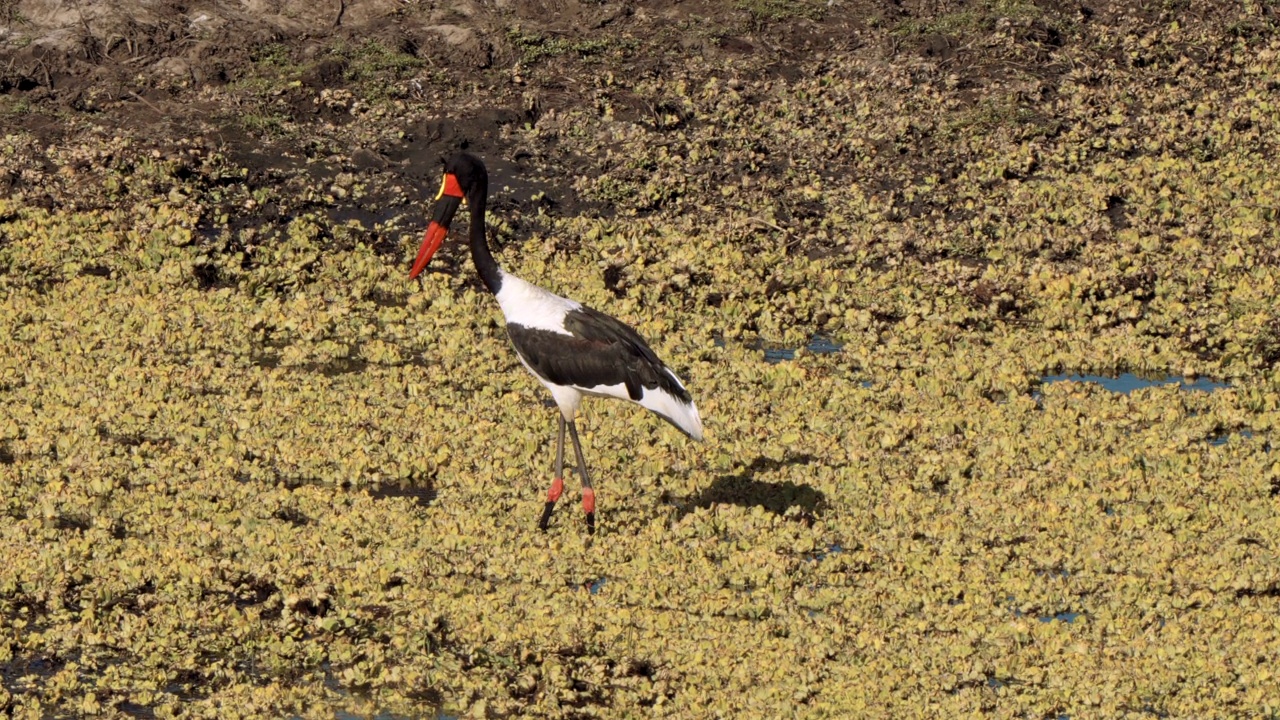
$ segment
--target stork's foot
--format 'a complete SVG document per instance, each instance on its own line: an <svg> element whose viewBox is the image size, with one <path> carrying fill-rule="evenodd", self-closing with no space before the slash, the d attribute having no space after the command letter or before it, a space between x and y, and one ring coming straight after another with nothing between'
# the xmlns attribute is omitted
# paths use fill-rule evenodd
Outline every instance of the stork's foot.
<svg viewBox="0 0 1280 720"><path fill-rule="evenodd" d="M595 531L595 497L594 490L587 486L583 491L582 503L586 518L588 534L593 535Z"/></svg>
<svg viewBox="0 0 1280 720"><path fill-rule="evenodd" d="M556 503L563 492L563 479L557 476L554 480L548 491L547 498L539 524L540 530L545 531L548 529L549 521Z"/></svg>

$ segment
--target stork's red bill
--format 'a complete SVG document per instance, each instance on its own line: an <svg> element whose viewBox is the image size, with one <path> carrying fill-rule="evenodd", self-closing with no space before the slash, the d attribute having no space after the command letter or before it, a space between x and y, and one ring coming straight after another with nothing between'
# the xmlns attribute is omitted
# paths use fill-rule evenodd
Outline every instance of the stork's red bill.
<svg viewBox="0 0 1280 720"><path fill-rule="evenodd" d="M423 242L410 272L410 279L414 279L422 272L443 243L446 237L452 220L459 206L465 198L455 175L446 173L440 190L436 197L436 203L431 220L425 233Z"/></svg>

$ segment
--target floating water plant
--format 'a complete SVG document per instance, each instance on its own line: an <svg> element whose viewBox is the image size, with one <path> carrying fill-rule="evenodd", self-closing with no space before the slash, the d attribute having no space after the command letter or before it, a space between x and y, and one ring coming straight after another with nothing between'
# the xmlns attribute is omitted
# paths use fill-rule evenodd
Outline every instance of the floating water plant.
<svg viewBox="0 0 1280 720"><path fill-rule="evenodd" d="M827 12L816 25L750 14L699 27L695 52L679 56L671 18L621 12L587 32L617 41L512 69L480 3L475 28L421 30L413 4L397 10L395 57L263 50L241 81L280 76L282 86L200 83L201 103L254 112L272 134L221 143L193 119L172 142L153 124L107 122L119 106L144 107L107 84L9 125L0 148L0 716L256 718L456 717L1125 717L1268 717L1280 712L1280 677L1258 652L1279 646L1280 474L1268 441L1280 421L1275 162L1280 41L1258 8L1205 6L1194 23L1092 4L1092 22L1075 6L969 3L961 13L914 8L910 29L891 16L858 15L857 45L818 42L849 13ZM465 249L447 242L414 284L405 279L438 178L436 158L464 140L493 167L518 168L487 216L502 266L633 325L696 391L709 441L698 446L613 404L584 405L578 432L608 497L596 537L566 526L536 530L555 456L541 389L510 352L497 309L470 273ZM446 34L475 53L469 75L437 55L406 60ZM146 76L153 46L101 43L102 53ZM17 77L0 99L0 119L42 96ZM1050 376L1044 368L1120 368L1158 379ZM776 53L789 32L824 52ZM175 85L166 111L179 114L191 92Z"/></svg>

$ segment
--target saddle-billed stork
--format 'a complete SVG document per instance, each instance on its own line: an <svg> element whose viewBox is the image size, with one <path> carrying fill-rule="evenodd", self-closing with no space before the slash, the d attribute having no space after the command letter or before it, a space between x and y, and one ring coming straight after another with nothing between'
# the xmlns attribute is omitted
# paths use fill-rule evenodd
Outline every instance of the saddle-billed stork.
<svg viewBox="0 0 1280 720"><path fill-rule="evenodd" d="M470 207L469 245L476 269L487 289L495 295L505 319L508 336L522 364L550 391L560 411L555 473L538 527L546 531L555 504L563 492L564 443L566 425L573 443L583 488L582 501L589 534L595 530L595 497L573 418L584 396L611 397L631 401L654 412L694 440L703 440L702 423L692 398L675 373L663 363L634 329L607 315L536 286L504 271L495 261L487 244L485 217L488 183L486 166L475 156L461 152L446 162L444 177L421 248L410 272L410 279L417 278L443 243L458 207L464 200Z"/></svg>

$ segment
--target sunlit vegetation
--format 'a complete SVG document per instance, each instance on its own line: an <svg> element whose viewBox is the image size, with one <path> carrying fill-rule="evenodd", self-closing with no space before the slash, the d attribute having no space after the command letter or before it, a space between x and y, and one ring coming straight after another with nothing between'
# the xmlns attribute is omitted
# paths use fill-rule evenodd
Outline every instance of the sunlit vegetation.
<svg viewBox="0 0 1280 720"><path fill-rule="evenodd" d="M419 285L405 278L418 236L390 222L376 227L330 213L368 192L369 177L351 172L310 185L256 185L218 149L94 135L60 146L15 133L0 146L0 176L25 180L0 206L0 715L17 718L152 712L157 717L334 717L334 708L429 717L439 706L469 717L1266 716L1280 711L1274 652L1280 645L1280 467L1270 441L1280 414L1280 239L1277 235L1280 41L1187 23L1138 33L1092 30L1106 55L1072 44L1053 52L1059 76L1013 68L977 93L931 61L854 53L808 61L794 77L750 76L700 58L655 77L601 76L597 98L509 125L512 142L594 162L565 185L600 212L530 211L517 231L494 210L499 259L511 272L633 323L689 384L709 435L700 446L632 406L589 401L580 422L598 480L600 533L589 539L570 495L546 535L535 530L550 472L555 413L507 346L493 299L477 288L462 246L450 244ZM1046 374L1123 373L1217 377L1229 386L1194 392L1170 384L1117 394L1090 382L1040 382ZM353 82L406 83L419 64L396 52L353 46L343 51ZM933 19L996 44L1025 42L1015 23L1039 21L1028 3L986 3L1015 24ZM841 341L842 350L767 364L758 341L799 348L817 332ZM521 34L515 49L540 61L606 51ZM264 47L258 76L292 83L292 54ZM387 128L358 123L315 141L337 145ZM432 88L401 101L424 113ZM495 193L518 180L495 171ZM748 2L768 15L784 4Z"/></svg>

